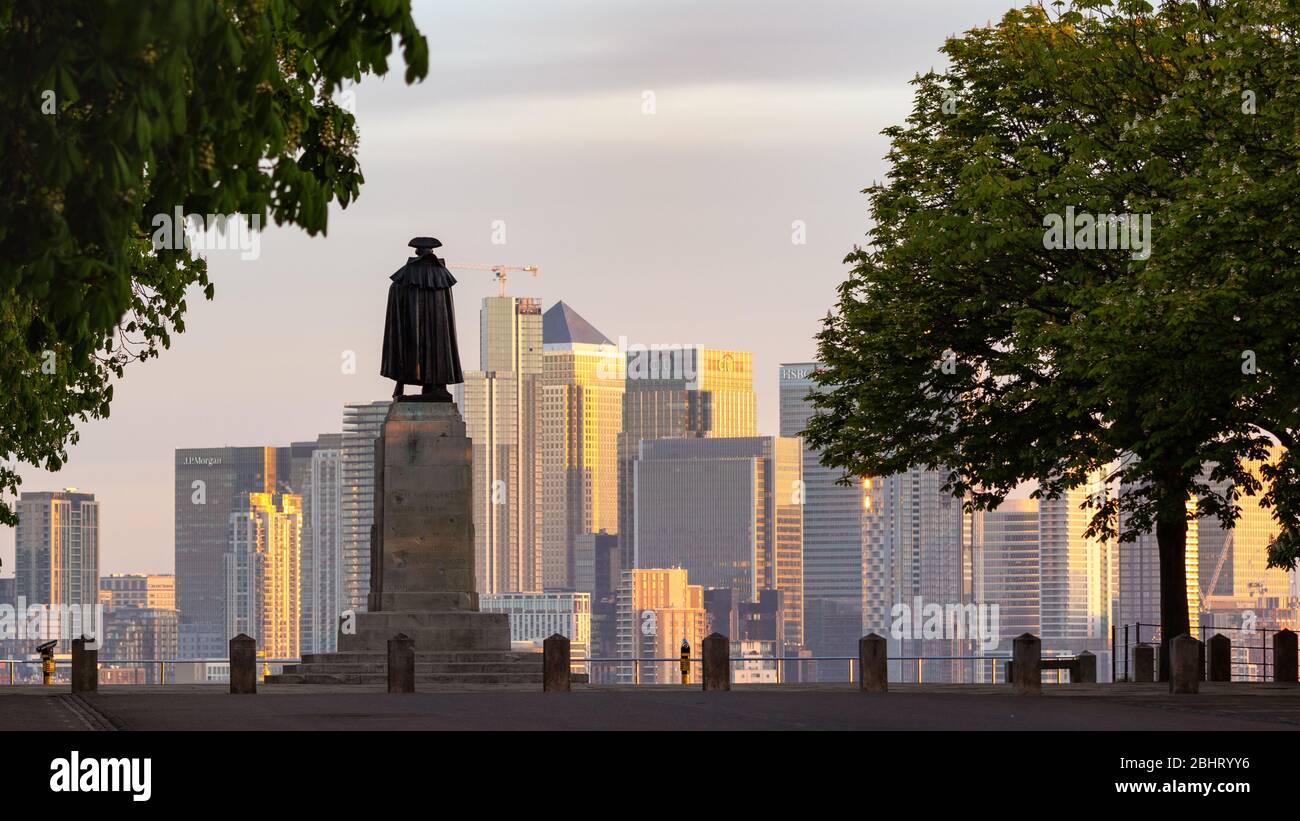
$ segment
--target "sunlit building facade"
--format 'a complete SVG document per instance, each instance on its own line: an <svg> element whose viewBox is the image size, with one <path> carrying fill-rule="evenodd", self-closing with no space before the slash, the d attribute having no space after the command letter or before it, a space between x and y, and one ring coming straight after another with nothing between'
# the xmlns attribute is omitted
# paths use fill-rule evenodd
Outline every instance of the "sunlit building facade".
<svg viewBox="0 0 1300 821"><path fill-rule="evenodd" d="M300 656L300 581L301 497L293 494L249 493L242 506L229 516L229 548L224 558L227 604L225 625L227 638L243 633L255 639L259 653L268 658L291 659Z"/></svg>
<svg viewBox="0 0 1300 821"><path fill-rule="evenodd" d="M654 348L632 345L625 350L626 386L623 401L623 425L618 441L620 562L624 569L636 568L634 550L635 511L633 462L639 457L641 441L669 438L743 437L757 435L756 400L753 388L752 355L748 352L679 345Z"/></svg>
<svg viewBox="0 0 1300 821"><path fill-rule="evenodd" d="M1086 483L1067 491L1056 499L1044 499L1039 502L1040 527L1042 640L1044 651L1062 654L1075 654L1088 650L1099 655L1108 651L1110 638L1113 546L1100 538L1085 536L1096 510L1094 506L1085 506L1089 499L1099 502L1107 495L1103 476L1096 474Z"/></svg>
<svg viewBox="0 0 1300 821"><path fill-rule="evenodd" d="M1271 510L1259 503L1269 484L1260 475L1261 462L1248 462L1246 467L1264 486L1259 495L1236 497L1235 502L1240 509L1240 515L1231 529L1224 529L1216 518L1201 518L1197 524L1201 561L1199 565L1200 587L1205 597L1205 610L1250 608L1260 612L1285 608L1291 595L1292 572L1267 566L1268 547L1280 530ZM1280 459L1284 451L1280 446L1273 446L1268 457L1270 462ZM1227 493L1231 483L1224 482L1215 487L1218 492Z"/></svg>
<svg viewBox="0 0 1300 821"><path fill-rule="evenodd" d="M480 371L467 372L459 398L473 452L473 481L476 581L479 593L538 592L543 587L541 422L542 418L542 314L537 299L501 296L484 298L480 314Z"/></svg>
<svg viewBox="0 0 1300 821"><path fill-rule="evenodd" d="M680 682L679 662L671 661L631 663L631 659L679 659L682 640L689 642L692 659L700 656L707 623L703 586L689 583L688 572L683 568L642 568L624 571L619 594L617 624L618 656L621 660L616 673L618 683L662 684ZM698 682L699 664L692 665L692 681Z"/></svg>
<svg viewBox="0 0 1300 821"><path fill-rule="evenodd" d="M248 493L276 493L288 479L288 462L276 447L241 447L185 448L175 450L175 562L177 607L180 612L180 651L183 658L222 658L228 653L225 558L228 551L231 515L246 504Z"/></svg>
<svg viewBox="0 0 1300 821"><path fill-rule="evenodd" d="M99 602L99 523L100 507L93 494L67 488L59 491L21 493L16 505L18 520L15 536L15 592L28 605L46 605L50 616L47 638L67 637L75 624L58 624L64 612L60 606L75 607L93 606Z"/></svg>
<svg viewBox="0 0 1300 821"><path fill-rule="evenodd" d="M576 545L583 534L618 533L618 437L622 428L623 362L614 343L562 301L543 314L542 451L542 583L545 588L573 589L593 593L594 587L582 585Z"/></svg>
<svg viewBox="0 0 1300 821"><path fill-rule="evenodd" d="M338 621L343 610L342 543L342 506L343 488L341 480L342 436L337 433L319 436L302 468L303 478L295 482L294 488L302 497L301 573L301 618L300 639L303 653L324 653L336 650Z"/></svg>
<svg viewBox="0 0 1300 821"><path fill-rule="evenodd" d="M125 608L147 608L176 609L175 576L158 574L113 574L100 578L100 602L110 609Z"/></svg>
<svg viewBox="0 0 1300 821"><path fill-rule="evenodd" d="M1013 638L1026 632L1042 637L1042 566L1039 504L1035 499L1006 500L996 510L973 512L971 529L975 603L998 607L999 632L997 646L989 649L991 655L1009 655Z"/></svg>

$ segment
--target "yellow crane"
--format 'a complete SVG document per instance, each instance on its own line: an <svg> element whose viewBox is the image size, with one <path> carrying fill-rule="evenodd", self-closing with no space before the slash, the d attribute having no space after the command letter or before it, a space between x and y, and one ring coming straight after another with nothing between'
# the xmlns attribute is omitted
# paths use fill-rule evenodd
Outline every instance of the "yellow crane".
<svg viewBox="0 0 1300 821"><path fill-rule="evenodd" d="M1235 532L1235 528L1228 531L1218 557L1217 562L1208 586L1200 590L1200 609L1203 613L1208 610L1207 600L1212 595L1225 565L1228 554L1233 548Z"/></svg>
<svg viewBox="0 0 1300 821"><path fill-rule="evenodd" d="M538 266L519 266L493 265L477 263L446 263L447 268L458 269L491 271L499 286L499 296L504 297L506 293L507 276L508 272L530 273L535 279L539 274Z"/></svg>

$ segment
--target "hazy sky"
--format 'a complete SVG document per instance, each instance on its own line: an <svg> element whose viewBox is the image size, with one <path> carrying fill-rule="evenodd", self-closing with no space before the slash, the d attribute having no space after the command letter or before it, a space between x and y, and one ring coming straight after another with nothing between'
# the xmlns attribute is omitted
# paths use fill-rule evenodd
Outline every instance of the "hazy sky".
<svg viewBox="0 0 1300 821"><path fill-rule="evenodd" d="M174 448L284 443L340 429L342 404L388 397L392 385L377 374L388 275L405 260L407 239L423 233L439 237L448 261L540 266L541 276L511 278L510 294L541 298L544 309L562 298L609 337L633 342L699 344L753 351L761 433L777 433L777 366L814 357L814 335L844 274L842 260L868 228L862 189L884 174L882 127L901 121L910 108L912 75L943 63L937 49L945 36L999 18L1011 0L815 0L676 2L669 0L479 0L460 4L417 2L417 19L430 44L429 78L409 88L398 70L354 89L364 183L360 199L346 210L332 209L328 236L311 238L296 228L267 230L257 260L243 261L228 251L208 255L217 298L191 298L186 331L160 359L130 368L116 391L110 419L82 426L82 439L59 474L23 470L27 492L77 486L101 500L101 572L172 572ZM488 273L456 270L458 326L465 370L478 368L478 302L497 290ZM3 575L13 574L13 531L0 528ZM344 352L356 352L357 374L342 374ZM806 224L806 245L790 241L795 220ZM506 244L492 244L493 222L504 221ZM653 94L655 114L642 113L647 91Z"/></svg>

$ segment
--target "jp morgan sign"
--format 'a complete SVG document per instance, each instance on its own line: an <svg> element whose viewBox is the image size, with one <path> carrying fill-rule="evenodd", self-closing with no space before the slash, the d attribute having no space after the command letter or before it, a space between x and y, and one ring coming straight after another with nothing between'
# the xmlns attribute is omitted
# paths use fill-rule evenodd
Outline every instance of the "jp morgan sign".
<svg viewBox="0 0 1300 821"><path fill-rule="evenodd" d="M213 466L222 464L222 457L192 456L186 456L182 462L182 466L194 465Z"/></svg>

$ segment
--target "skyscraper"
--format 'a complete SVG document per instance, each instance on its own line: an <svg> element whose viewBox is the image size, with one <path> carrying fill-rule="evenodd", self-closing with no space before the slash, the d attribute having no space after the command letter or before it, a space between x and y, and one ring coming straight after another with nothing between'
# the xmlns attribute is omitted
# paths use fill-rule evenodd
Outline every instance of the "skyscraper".
<svg viewBox="0 0 1300 821"><path fill-rule="evenodd" d="M303 653L324 653L336 650L338 618L344 609L342 603L343 580L339 571L342 565L341 515L342 501L341 466L342 434L323 434L314 442L293 444L296 455L292 488L302 499L301 573L301 617L300 640Z"/></svg>
<svg viewBox="0 0 1300 821"><path fill-rule="evenodd" d="M819 452L802 443L803 496L803 538L805 642L815 656L854 656L862 631L863 577L863 519L865 492L860 482L843 486L837 483L844 471L822 465ZM809 393L820 389L811 376L821 366L818 362L781 364L779 374L780 406L780 435L784 437L800 436L814 412Z"/></svg>
<svg viewBox="0 0 1300 821"><path fill-rule="evenodd" d="M623 364L613 343L566 304L560 301L543 315L542 453L543 587L564 588L593 593L595 588L580 586L575 562L575 543L583 534L618 533L618 436L622 428Z"/></svg>
<svg viewBox="0 0 1300 821"><path fill-rule="evenodd" d="M971 652L969 643L953 635L931 640L914 635L895 636L892 627L897 617L895 608L914 608L918 601L924 606L964 605L971 602L972 591L968 523L960 500L942 489L947 471L916 468L890 477L862 479L866 494L863 530L865 548L863 598L864 630L888 637L890 657L962 656ZM926 680L945 679L960 681L965 674L958 663L938 661L926 664L923 673Z"/></svg>
<svg viewBox="0 0 1300 821"><path fill-rule="evenodd" d="M177 606L180 611L180 651L183 658L221 658L227 654L225 557L229 546L231 514L245 504L248 493L273 493L280 489L277 476L287 479L289 468L286 448L283 455L273 447L219 447L175 450L175 562Z"/></svg>
<svg viewBox="0 0 1300 821"><path fill-rule="evenodd" d="M1086 650L1099 654L1109 649L1111 617L1113 546L1098 538L1084 536L1096 511L1083 505L1091 497L1099 498L1105 494L1105 482L1099 473L1085 484L1067 491L1058 499L1044 499L1039 502L1041 570L1041 616L1043 651L1062 654L1077 654Z"/></svg>
<svg viewBox="0 0 1300 821"><path fill-rule="evenodd" d="M268 658L288 659L300 656L300 577L301 498L294 494L249 493L229 518L229 549L223 558L226 592L225 628L228 635L246 634L256 640L258 650Z"/></svg>
<svg viewBox="0 0 1300 821"><path fill-rule="evenodd" d="M584 592L546 592L542 593L513 593L487 594L480 597L480 611L487 613L506 613L509 617L512 642L530 642L538 646L552 635L558 634L570 639L570 653L571 665L574 672L587 673L586 661L591 655L591 595Z"/></svg>
<svg viewBox="0 0 1300 821"><path fill-rule="evenodd" d="M374 482L375 444L390 404L389 399L365 403L352 403L344 406L342 441L339 460L341 566L339 570L340 608L365 612L370 588L371 529L374 513Z"/></svg>
<svg viewBox="0 0 1300 821"><path fill-rule="evenodd" d="M623 427L619 437L619 509L620 565L626 570L634 567L635 506L632 463L638 458L641 441L665 438L756 437L756 403L753 387L752 356L749 352L714 349L697 346L673 346L654 348L633 345L626 350L626 385L623 401Z"/></svg>
<svg viewBox="0 0 1300 821"><path fill-rule="evenodd" d="M543 583L542 550L542 463L540 450L542 362L542 314L536 299L501 296L484 298L480 318L480 371L466 372L461 406L473 450L473 480L477 584L479 593L528 592L541 590Z"/></svg>
<svg viewBox="0 0 1300 821"><path fill-rule="evenodd" d="M175 607L175 577L171 575L116 574L100 578L101 602L105 608L104 638L100 650L100 657L117 661L139 661L140 665L111 665L100 670L105 682L150 684L163 683L162 676L166 672L168 681L175 680L171 670L165 670L153 660L177 658L179 651L179 614Z"/></svg>
<svg viewBox="0 0 1300 821"><path fill-rule="evenodd" d="M1086 650L1102 655L1109 652L1110 596L1109 545L1099 539L1084 537L1093 512L1081 506L1090 495L1100 493L1103 486L1099 476L1091 483L1068 491L1056 499L1017 499L1004 501L995 511L974 511L970 527L974 601L981 604L998 606L1000 631L997 647L982 648L987 654L1009 656L1013 639L1026 631L1040 636L1044 653L1052 655L1075 655Z"/></svg>
<svg viewBox="0 0 1300 821"><path fill-rule="evenodd" d="M780 590L783 604L783 636L788 648L803 644L803 579L801 507L801 454L799 440L781 437L642 439L638 459L632 464L635 505L634 555L637 567L682 567L692 580L706 587L736 590L739 602L758 602L762 590Z"/></svg>
<svg viewBox="0 0 1300 821"><path fill-rule="evenodd" d="M59 606L80 607L99 603L99 505L92 493L79 492L76 488L67 488L61 491L21 493L17 505L18 521L15 540L15 568L16 596L24 598L27 605L47 605L52 618L62 611ZM65 625L51 621L48 626L55 633L47 638L67 637L75 625Z"/></svg>
<svg viewBox="0 0 1300 821"><path fill-rule="evenodd" d="M110 609L123 608L149 608L176 609L175 582L175 575L137 574L114 574L100 578L100 601Z"/></svg>
<svg viewBox="0 0 1300 821"><path fill-rule="evenodd" d="M1155 627L1160 625L1160 594L1161 586L1158 542L1153 528L1130 542L1120 542L1115 546L1118 557L1118 585L1115 623L1121 626L1142 624L1141 640L1147 641L1153 640ZM1200 563L1198 527L1193 521L1186 530L1185 565L1189 620L1194 628L1199 622L1200 601L1199 586ZM1196 505L1195 499L1187 502L1188 513L1193 513ZM1120 531L1125 527L1125 516L1120 516ZM1126 492L1126 488L1122 487L1120 493ZM1135 631L1134 642L1139 637Z"/></svg>
<svg viewBox="0 0 1300 821"><path fill-rule="evenodd" d="M622 659L677 658L682 639L690 644L692 658L698 658L701 653L707 618L701 585L690 584L686 569L640 568L624 571L620 587L617 611L618 658ZM677 664L671 661L635 664L630 662L618 664L617 679L618 683L672 683L680 680ZM694 675L699 676L699 666L694 665Z"/></svg>
<svg viewBox="0 0 1300 821"><path fill-rule="evenodd" d="M1278 534L1279 528L1271 509L1260 505L1261 497L1268 485L1261 480L1265 489L1255 496L1241 496L1235 499L1241 514L1231 529L1224 529L1216 518L1201 518L1197 523L1200 558L1199 569L1199 586L1205 598L1202 604L1208 611L1218 608L1234 610L1247 608L1258 611L1282 609L1290 596L1290 571L1267 567L1268 546ZM1260 462L1248 462L1246 468L1260 480ZM1275 446L1270 449L1269 462L1281 458L1283 448ZM1226 493L1231 485L1222 481L1215 490Z"/></svg>
<svg viewBox="0 0 1300 821"><path fill-rule="evenodd" d="M991 649L991 654L1009 656L1013 638L1026 632L1042 637L1042 565L1040 537L1040 508L1037 500L1006 500L994 511L974 511L972 525L973 598L978 603L997 607L999 630L997 647Z"/></svg>

